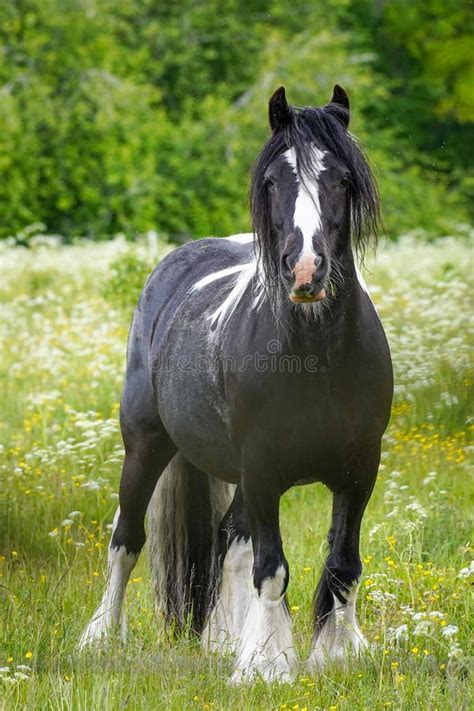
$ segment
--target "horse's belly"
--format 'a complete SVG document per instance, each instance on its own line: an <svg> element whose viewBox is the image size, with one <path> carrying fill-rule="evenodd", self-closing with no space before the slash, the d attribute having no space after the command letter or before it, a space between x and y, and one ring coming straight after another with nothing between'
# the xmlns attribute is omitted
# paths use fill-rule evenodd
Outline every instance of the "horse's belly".
<svg viewBox="0 0 474 711"><path fill-rule="evenodd" d="M172 441L185 458L200 470L230 483L238 483L240 479L240 457L229 436L225 406L213 384L198 372L184 372L179 368L169 370L159 378L156 389L158 393L158 407L161 421Z"/></svg>

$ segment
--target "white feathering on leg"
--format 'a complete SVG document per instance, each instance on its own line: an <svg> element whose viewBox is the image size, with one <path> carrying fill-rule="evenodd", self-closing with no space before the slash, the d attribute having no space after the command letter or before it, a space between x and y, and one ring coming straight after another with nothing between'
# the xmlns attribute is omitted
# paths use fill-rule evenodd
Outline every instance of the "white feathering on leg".
<svg viewBox="0 0 474 711"><path fill-rule="evenodd" d="M126 628L125 616L121 614L127 584L130 574L136 563L138 555L127 552L124 546L113 548L109 545L108 558L108 578L105 592L99 605L79 641L79 648L83 649L89 645L106 640L111 630L121 622L122 639L124 639ZM120 511L119 507L114 517L113 532L116 527Z"/></svg>
<svg viewBox="0 0 474 711"><path fill-rule="evenodd" d="M286 573L284 566L280 566L274 577L265 579L261 586L260 595L254 588L247 616L238 642L236 668L230 683L250 682L256 675L260 675L267 681L292 682L296 672L297 658L294 646L291 628L291 620L283 596Z"/></svg>
<svg viewBox="0 0 474 711"><path fill-rule="evenodd" d="M308 662L308 667L313 670L321 669L330 662L344 661L350 655L358 655L367 648L367 642L358 625L356 617L356 603L358 586L354 585L348 594L346 603L341 603L339 599L333 595L333 607L315 641Z"/></svg>
<svg viewBox="0 0 474 711"><path fill-rule="evenodd" d="M253 590L252 570L253 562L253 553L251 539L246 541L242 538L236 538L231 544L225 556L223 564L222 579L216 603L210 615L202 636L203 644L215 652L235 652L239 636L243 628L250 604Z"/></svg>

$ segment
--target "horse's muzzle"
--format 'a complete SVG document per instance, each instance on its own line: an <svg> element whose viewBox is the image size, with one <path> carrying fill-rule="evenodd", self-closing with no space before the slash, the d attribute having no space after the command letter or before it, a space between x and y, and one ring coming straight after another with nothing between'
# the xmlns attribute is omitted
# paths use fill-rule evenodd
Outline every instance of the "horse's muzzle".
<svg viewBox="0 0 474 711"><path fill-rule="evenodd" d="M307 286L310 286L310 290L306 290L303 288L307 285L304 285L298 289L291 292L289 297L292 302L296 304L311 303L317 302L323 300L326 295L325 288L321 289L316 293L313 292L311 285Z"/></svg>

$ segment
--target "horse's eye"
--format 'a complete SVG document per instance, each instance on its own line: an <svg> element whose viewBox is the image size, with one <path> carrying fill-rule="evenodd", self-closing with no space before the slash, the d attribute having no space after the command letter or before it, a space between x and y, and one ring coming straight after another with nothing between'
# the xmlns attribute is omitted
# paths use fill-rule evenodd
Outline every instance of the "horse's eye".
<svg viewBox="0 0 474 711"><path fill-rule="evenodd" d="M267 178L266 180L266 184L269 190L273 190L276 188L276 184L274 180L271 178Z"/></svg>
<svg viewBox="0 0 474 711"><path fill-rule="evenodd" d="M346 175L347 176L342 177L342 178L339 183L338 187L340 187L344 189L346 189L349 187L350 183L350 177Z"/></svg>

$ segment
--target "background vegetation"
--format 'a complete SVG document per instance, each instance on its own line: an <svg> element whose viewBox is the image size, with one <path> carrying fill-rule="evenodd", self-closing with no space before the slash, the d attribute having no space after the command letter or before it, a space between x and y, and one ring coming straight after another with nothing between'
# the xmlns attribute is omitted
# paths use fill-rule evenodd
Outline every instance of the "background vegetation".
<svg viewBox="0 0 474 711"><path fill-rule="evenodd" d="M120 231L130 237L152 228L172 237L230 234L248 228L247 191L249 167L267 134L266 107L270 93L283 82L294 104L317 104L327 101L334 81L341 83L351 95L354 110L353 131L360 136L373 161L381 185L386 221L391 237L422 226L428 233L444 233L469 220L469 192L473 185L469 147L473 137L473 7L470 0L324 0L175 0L170 3L138 0L5 0L0 6L0 237L21 233L18 241L25 240L24 228L32 223L43 223L48 231L70 239L80 234L103 240Z"/></svg>

